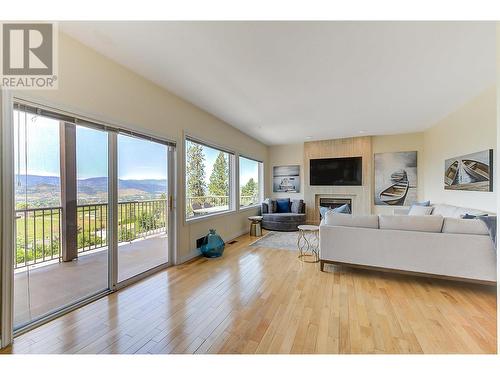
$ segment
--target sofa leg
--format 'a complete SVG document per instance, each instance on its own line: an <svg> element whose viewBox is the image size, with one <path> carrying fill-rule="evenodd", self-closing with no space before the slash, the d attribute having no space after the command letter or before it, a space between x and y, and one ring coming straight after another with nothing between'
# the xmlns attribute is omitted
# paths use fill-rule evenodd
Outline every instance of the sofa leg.
<svg viewBox="0 0 500 375"><path fill-rule="evenodd" d="M320 260L320 271L323 272L324 272L324 261L322 260Z"/></svg>

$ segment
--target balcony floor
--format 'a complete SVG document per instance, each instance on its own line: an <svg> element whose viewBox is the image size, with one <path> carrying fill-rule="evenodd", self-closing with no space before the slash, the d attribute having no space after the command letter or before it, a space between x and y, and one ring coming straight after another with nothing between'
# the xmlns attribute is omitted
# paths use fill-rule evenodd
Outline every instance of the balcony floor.
<svg viewBox="0 0 500 375"><path fill-rule="evenodd" d="M14 304L15 326L21 325L64 306L108 288L108 252L106 247L98 251L81 255L77 260L70 262L63 262L36 266L29 271L17 272L14 276ZM127 243L120 244L118 248L118 280L122 281L168 261L167 240L166 233Z"/></svg>

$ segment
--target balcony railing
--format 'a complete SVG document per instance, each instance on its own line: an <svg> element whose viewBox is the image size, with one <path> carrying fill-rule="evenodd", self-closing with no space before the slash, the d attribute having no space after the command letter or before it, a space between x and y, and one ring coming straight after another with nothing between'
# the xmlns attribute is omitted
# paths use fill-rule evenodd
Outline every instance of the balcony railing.
<svg viewBox="0 0 500 375"><path fill-rule="evenodd" d="M16 230L15 269L50 261L61 259L61 221L62 207L52 207L48 208L16 209ZM167 199L124 202L118 203L118 242L128 242L154 234L166 232L167 224ZM107 246L107 228L108 206L105 202L101 204L77 205L77 219L78 231L77 242L78 252L82 253L102 248Z"/></svg>
<svg viewBox="0 0 500 375"><path fill-rule="evenodd" d="M196 216L197 212L204 212L208 209L220 207L221 211L229 208L229 196L220 196L211 195L207 196L187 197L186 201L186 205L188 214L193 214L193 216ZM258 195L240 195L240 207L250 206L254 204L258 203Z"/></svg>

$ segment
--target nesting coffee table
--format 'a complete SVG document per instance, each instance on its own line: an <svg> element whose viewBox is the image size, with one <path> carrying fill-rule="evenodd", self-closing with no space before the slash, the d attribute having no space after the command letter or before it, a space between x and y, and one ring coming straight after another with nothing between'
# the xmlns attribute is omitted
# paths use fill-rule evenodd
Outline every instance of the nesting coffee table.
<svg viewBox="0 0 500 375"><path fill-rule="evenodd" d="M315 263L319 262L319 226L313 225L299 225L298 228L299 232L298 236L297 245L299 252L298 258L304 262L311 263Z"/></svg>

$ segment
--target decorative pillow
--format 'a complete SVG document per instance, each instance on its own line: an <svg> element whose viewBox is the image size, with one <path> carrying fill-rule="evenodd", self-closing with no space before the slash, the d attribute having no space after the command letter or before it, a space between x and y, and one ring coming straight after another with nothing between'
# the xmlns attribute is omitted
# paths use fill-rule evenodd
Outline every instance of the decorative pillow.
<svg viewBox="0 0 500 375"><path fill-rule="evenodd" d="M270 213L276 213L277 211L277 201L274 199L270 199L269 212Z"/></svg>
<svg viewBox="0 0 500 375"><path fill-rule="evenodd" d="M262 214L266 214L269 213L270 200L269 199L265 199L261 204L261 212Z"/></svg>
<svg viewBox="0 0 500 375"><path fill-rule="evenodd" d="M290 211L290 199L288 198L284 199L283 197L282 199L278 199L276 200L277 208L276 212L279 213L289 213Z"/></svg>
<svg viewBox="0 0 500 375"><path fill-rule="evenodd" d="M320 216L321 218L325 218L327 213L329 212L336 213L350 214L352 213L349 207L350 206L346 204L341 206L340 206L333 209L328 207L321 207L319 208L320 212Z"/></svg>
<svg viewBox="0 0 500 375"><path fill-rule="evenodd" d="M409 216L420 216L431 215L432 211L433 211L433 207L429 206L426 206L412 205L408 213Z"/></svg>
<svg viewBox="0 0 500 375"><path fill-rule="evenodd" d="M303 213L303 211L304 203L302 199L293 199L291 205L291 211L292 213L296 213L298 214Z"/></svg>
<svg viewBox="0 0 500 375"><path fill-rule="evenodd" d="M428 201L416 202L411 205L413 206L422 206L426 207L430 206L430 200L426 200Z"/></svg>
<svg viewBox="0 0 500 375"><path fill-rule="evenodd" d="M488 214L474 215L466 213L467 214L461 215L462 220L463 219L475 219L481 217L488 216Z"/></svg>
<svg viewBox="0 0 500 375"><path fill-rule="evenodd" d="M320 212L320 216L321 218L325 218L325 216L327 212L331 211L332 210L328 207L324 207L320 206L319 210Z"/></svg>
<svg viewBox="0 0 500 375"><path fill-rule="evenodd" d="M345 204L343 205L333 209L332 211L336 213L352 214L348 204Z"/></svg>

